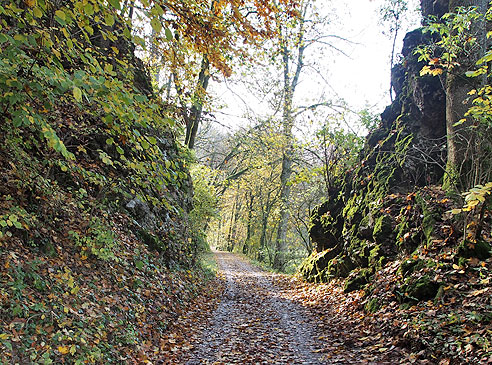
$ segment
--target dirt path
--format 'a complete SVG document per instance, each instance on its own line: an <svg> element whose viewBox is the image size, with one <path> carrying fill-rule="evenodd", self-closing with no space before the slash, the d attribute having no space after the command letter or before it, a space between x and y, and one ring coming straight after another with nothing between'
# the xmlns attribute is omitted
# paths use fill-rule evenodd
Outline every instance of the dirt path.
<svg viewBox="0 0 492 365"><path fill-rule="evenodd" d="M316 336L315 324L310 321L301 306L287 299L280 297L272 281L272 274L259 270L234 254L217 251L216 255L220 270L225 276L226 288L222 299L213 315L209 325L202 333L199 343L195 343L186 363L190 365L201 364L323 364L314 340Z"/></svg>

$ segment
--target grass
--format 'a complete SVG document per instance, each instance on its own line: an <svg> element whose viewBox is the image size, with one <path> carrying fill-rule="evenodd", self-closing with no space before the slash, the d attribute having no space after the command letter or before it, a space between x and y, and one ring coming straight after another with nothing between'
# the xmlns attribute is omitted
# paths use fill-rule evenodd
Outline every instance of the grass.
<svg viewBox="0 0 492 365"><path fill-rule="evenodd" d="M208 280L212 279L216 277L218 273L218 265L214 255L213 252L209 251L205 251L200 254L199 259L200 265L203 270L206 279Z"/></svg>

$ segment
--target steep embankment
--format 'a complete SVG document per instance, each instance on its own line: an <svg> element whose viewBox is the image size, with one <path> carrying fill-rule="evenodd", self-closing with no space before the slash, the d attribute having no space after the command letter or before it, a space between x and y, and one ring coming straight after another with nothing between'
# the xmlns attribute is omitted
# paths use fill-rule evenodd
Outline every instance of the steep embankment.
<svg viewBox="0 0 492 365"><path fill-rule="evenodd" d="M363 299L359 305L360 309L372 313L382 332L393 332L404 340L438 357L453 359L458 362L486 361L492 354L492 327L491 270L491 212L482 199L470 213L455 215L449 211L461 207L459 201L446 194L440 186L444 172L446 144L445 94L440 78L419 74L424 64L413 51L418 46L433 42L431 35L419 29L406 35L402 52L404 60L392 70L392 80L396 94L395 101L381 114L381 126L368 136L359 163L329 195L326 201L313 212L311 235L318 251L305 261L299 272L309 281L326 281L336 277L346 278L344 289L346 293L359 289ZM447 2L422 1L424 16L433 15L440 16L447 11Z"/></svg>
<svg viewBox="0 0 492 365"><path fill-rule="evenodd" d="M149 78L142 64L134 55L134 46L127 23L118 23L121 5L117 1L97 5L63 2L54 9L50 2L5 3L0 8L1 32L0 37L0 295L0 363L129 363L161 358L161 336L199 289L205 275L193 266L196 259L196 245L188 223L188 214L191 207L191 185L184 154L175 142L175 123L170 105L165 107L153 93Z"/></svg>

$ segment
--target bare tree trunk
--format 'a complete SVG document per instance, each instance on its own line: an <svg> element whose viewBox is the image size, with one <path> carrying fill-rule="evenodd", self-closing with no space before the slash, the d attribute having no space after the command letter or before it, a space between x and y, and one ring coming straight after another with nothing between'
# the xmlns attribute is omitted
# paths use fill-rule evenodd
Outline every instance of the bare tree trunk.
<svg viewBox="0 0 492 365"><path fill-rule="evenodd" d="M234 248L233 239L232 241L233 230L233 226L235 223L235 215L237 200L235 200L233 206L231 210L230 222L229 223L227 241L227 251L232 252Z"/></svg>
<svg viewBox="0 0 492 365"><path fill-rule="evenodd" d="M208 59L205 54L203 57L195 94L195 99L191 108L190 113L186 121L186 130L185 143L188 148L193 149L198 129L202 114L203 108L203 98L208 86L209 81L210 77L210 64Z"/></svg>
<svg viewBox="0 0 492 365"><path fill-rule="evenodd" d="M261 227L260 240L260 248L257 257L258 261L263 262L264 260L264 251L267 247L267 237L268 221L270 214L272 208L274 204L274 201L271 201L271 191L267 192L267 197L265 205L262 211ZM261 189L259 194L261 197Z"/></svg>
<svg viewBox="0 0 492 365"><path fill-rule="evenodd" d="M306 7L300 20L300 25L297 45L297 56L295 60L292 60L291 53L287 45L287 41L280 30L283 73L284 78L283 113L282 117L283 125L283 135L285 139L285 145L282 158L282 167L280 179L281 186L280 199L280 219L278 225L277 235L273 263L273 267L278 270L283 270L285 266L286 260L285 254L287 246L287 237L288 225L290 216L289 203L291 188L289 182L292 172L293 144L293 139L292 130L294 122L293 107L293 98L303 66L305 45L304 42L304 18L307 7ZM291 77L290 73L290 64L296 62L295 74Z"/></svg>
<svg viewBox="0 0 492 365"><path fill-rule="evenodd" d="M247 255L249 252L249 248L252 232L253 210L254 199L254 195L251 190L248 190L249 196L247 207L248 211L247 220L247 229L246 238L243 247L243 254Z"/></svg>

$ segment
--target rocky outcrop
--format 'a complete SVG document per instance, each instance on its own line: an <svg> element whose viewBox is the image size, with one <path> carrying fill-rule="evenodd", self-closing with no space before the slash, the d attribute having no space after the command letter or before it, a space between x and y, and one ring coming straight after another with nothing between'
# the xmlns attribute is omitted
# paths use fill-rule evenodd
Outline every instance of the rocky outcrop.
<svg viewBox="0 0 492 365"><path fill-rule="evenodd" d="M394 102L383 111L379 127L367 136L365 147L360 156L360 163L340 183L338 188L330 191L326 202L315 209L312 214L311 237L316 246L316 253L307 259L299 270L307 280L320 281L336 276L349 277L346 290L352 290L368 282L372 273L383 265L389 258L393 258L401 252L410 252L428 238L424 226L431 224L432 218L425 213L425 192L420 195L412 193L417 188L438 183L442 177L446 144L445 109L445 94L439 77L420 76L420 71L424 65L413 51L418 47L434 41L431 35L418 28L405 36L402 51L403 61L392 69L392 85L396 95ZM440 17L447 9L447 1L426 1L422 0L423 16L435 15ZM406 210L410 203L415 210Z"/></svg>
<svg viewBox="0 0 492 365"><path fill-rule="evenodd" d="M111 258L122 243L116 239L115 227L124 227L128 236L135 234L156 251L169 266L176 262L189 267L195 259L196 246L188 215L191 209L192 187L184 152L178 145L172 111L153 92L148 71L135 53L135 45L117 29L125 26L115 23L108 37L109 28L97 19L100 15L95 15L89 28L95 37L81 37L80 32L68 27L67 32L76 31L72 41L78 45L67 47L65 38L53 38L59 45L51 45L54 49L73 50L62 57L59 53L55 62L46 47L33 41L27 51L12 39L3 45L12 50L0 56L1 64L17 64L3 73L0 87L10 92L0 98L3 112L0 127L0 178L4 183L0 184L0 240L5 237L25 247L38 247L50 252L60 243L84 257ZM27 31L17 12L0 17L13 33ZM49 8L50 15L37 17L41 28L53 20L55 9ZM19 81L14 88L5 81L11 78ZM56 13L65 14L73 4L65 1L66 9ZM16 225L6 223L6 216L16 220ZM125 224L120 223L120 215L124 216ZM78 49L87 49L87 53L79 53Z"/></svg>
<svg viewBox="0 0 492 365"><path fill-rule="evenodd" d="M428 18L430 15L439 18L447 12L449 7L449 0L421 0L421 9L422 15L424 19Z"/></svg>

